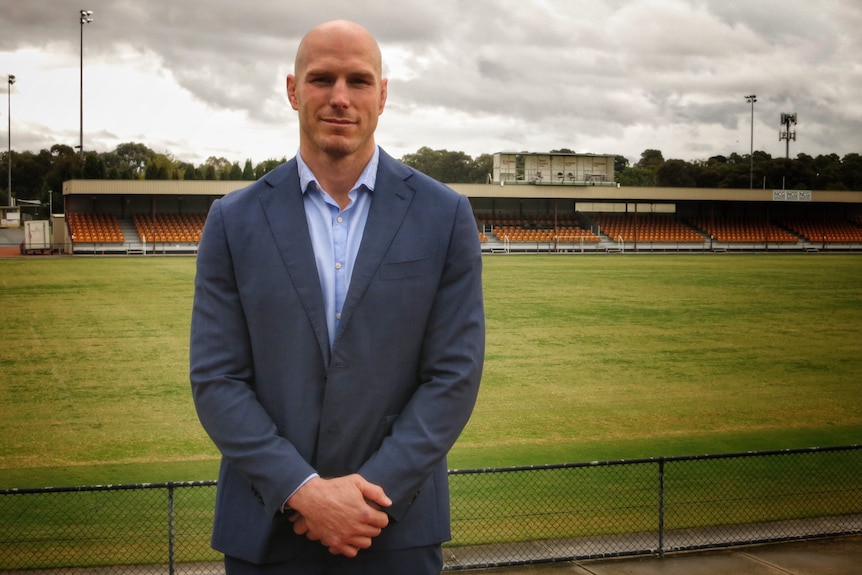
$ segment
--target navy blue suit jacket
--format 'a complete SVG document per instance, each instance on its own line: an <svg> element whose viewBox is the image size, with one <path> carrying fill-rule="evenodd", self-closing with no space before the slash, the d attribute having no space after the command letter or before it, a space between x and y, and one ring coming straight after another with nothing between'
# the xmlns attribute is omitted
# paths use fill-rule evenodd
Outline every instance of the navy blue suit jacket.
<svg viewBox="0 0 862 575"><path fill-rule="evenodd" d="M481 252L474 218L467 198L381 152L375 190L335 340L330 350L321 288L306 221L296 161L290 160L246 188L229 194L213 203L199 246L191 329L190 376L198 417L222 454L212 545L228 555L259 564L287 560L307 545L319 545L295 534L279 506L311 472L331 478L356 473L381 486L392 500L390 524L374 542L373 549L396 549L435 544L450 538L446 455L470 417L477 396L484 355L484 316L481 279Z"/></svg>

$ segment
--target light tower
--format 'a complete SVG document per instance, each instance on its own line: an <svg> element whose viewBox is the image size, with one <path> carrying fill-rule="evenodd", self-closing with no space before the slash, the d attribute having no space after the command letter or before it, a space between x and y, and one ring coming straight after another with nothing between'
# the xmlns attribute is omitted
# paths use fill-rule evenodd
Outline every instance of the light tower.
<svg viewBox="0 0 862 575"><path fill-rule="evenodd" d="M797 113L781 113L781 124L784 129L780 132L779 141L786 140L786 158L789 159L789 144L790 140L796 140L796 131L790 129L791 125L795 126L797 123Z"/></svg>
<svg viewBox="0 0 862 575"><path fill-rule="evenodd" d="M7 107L8 133L8 153L7 157L8 173L8 188L9 206L14 206L14 199L12 193L12 176L11 137L11 91L16 79L15 75L10 74L7 76L8 82L8 103Z"/></svg>
<svg viewBox="0 0 862 575"><path fill-rule="evenodd" d="M747 102L751 103L751 134L750 157L750 189L753 189L753 122L754 104L757 100L755 94L745 96Z"/></svg>
<svg viewBox="0 0 862 575"><path fill-rule="evenodd" d="M84 154L83 143L83 30L85 24L93 22L93 12L90 10L82 10L80 12L80 132L79 149L82 159Z"/></svg>

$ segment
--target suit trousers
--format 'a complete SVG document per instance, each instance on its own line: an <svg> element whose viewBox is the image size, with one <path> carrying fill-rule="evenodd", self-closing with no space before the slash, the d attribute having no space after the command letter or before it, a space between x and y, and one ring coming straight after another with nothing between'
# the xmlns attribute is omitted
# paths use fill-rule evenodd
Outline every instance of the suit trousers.
<svg viewBox="0 0 862 575"><path fill-rule="evenodd" d="M226 575L439 575L443 566L442 550L440 545L388 551L361 550L355 558L332 555L323 545L309 548L290 561L281 563L258 565L227 556L224 560Z"/></svg>

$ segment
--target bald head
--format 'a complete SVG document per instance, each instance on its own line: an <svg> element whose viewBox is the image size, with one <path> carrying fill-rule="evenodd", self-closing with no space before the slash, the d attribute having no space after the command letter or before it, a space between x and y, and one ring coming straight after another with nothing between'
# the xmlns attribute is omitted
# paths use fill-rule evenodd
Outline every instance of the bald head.
<svg viewBox="0 0 862 575"><path fill-rule="evenodd" d="M342 50L355 53L360 53L370 56L375 64L378 78L382 78L382 56L378 45L375 39L367 29L354 22L346 20L334 20L322 24L309 31L302 40L296 53L294 73L299 76L305 71L310 55L324 48Z"/></svg>
<svg viewBox="0 0 862 575"><path fill-rule="evenodd" d="M368 30L353 22L338 20L322 24L306 34L297 51L294 73L287 76L287 94L292 107L298 112L301 156L319 179L324 173L341 177L345 182L330 182L323 187L327 190L345 188L344 197L376 150L374 138L379 116L383 112L387 96L387 80L382 78L382 64L379 46ZM340 192L336 191L333 196L340 196Z"/></svg>

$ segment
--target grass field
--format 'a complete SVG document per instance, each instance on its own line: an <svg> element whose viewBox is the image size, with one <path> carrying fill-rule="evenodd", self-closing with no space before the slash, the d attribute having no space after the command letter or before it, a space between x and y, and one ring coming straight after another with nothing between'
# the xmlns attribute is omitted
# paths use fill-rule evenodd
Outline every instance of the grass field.
<svg viewBox="0 0 862 575"><path fill-rule="evenodd" d="M484 261L488 335L485 375L475 415L450 457L450 467L464 468L862 443L862 255L780 255L487 256ZM0 488L215 479L218 455L198 424L191 401L187 375L188 332L195 259L188 257L116 258L0 258Z"/></svg>

